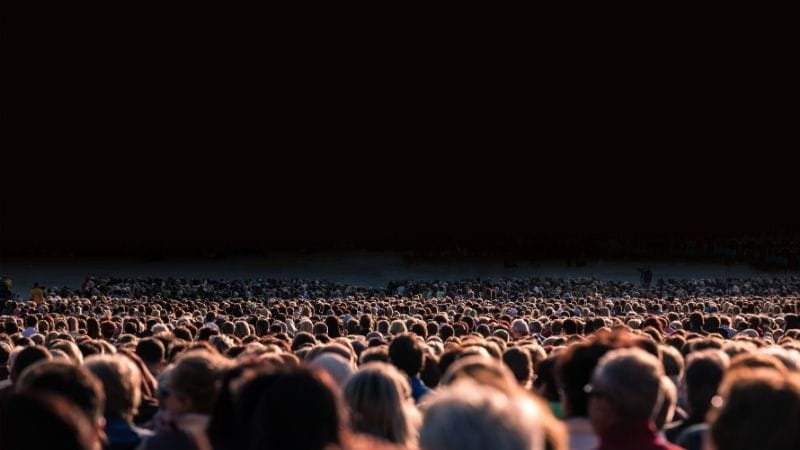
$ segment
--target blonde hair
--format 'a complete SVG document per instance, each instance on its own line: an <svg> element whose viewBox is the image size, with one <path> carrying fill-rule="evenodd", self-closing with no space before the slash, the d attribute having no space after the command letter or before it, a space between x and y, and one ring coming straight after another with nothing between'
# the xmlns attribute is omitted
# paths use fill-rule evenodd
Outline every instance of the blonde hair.
<svg viewBox="0 0 800 450"><path fill-rule="evenodd" d="M401 445L411 447L415 446L420 419L411 396L411 389L406 377L392 365L380 362L370 362L362 367L346 384L343 389L345 402L348 407L351 427L354 431L371 435Z"/></svg>

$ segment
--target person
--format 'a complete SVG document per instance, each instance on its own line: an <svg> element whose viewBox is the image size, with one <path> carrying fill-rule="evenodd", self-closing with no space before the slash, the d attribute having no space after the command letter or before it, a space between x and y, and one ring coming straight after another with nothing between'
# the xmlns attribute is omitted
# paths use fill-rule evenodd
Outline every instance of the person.
<svg viewBox="0 0 800 450"><path fill-rule="evenodd" d="M30 292L30 297L33 302L38 306L44 302L44 290L40 286L38 282L35 282Z"/></svg>
<svg viewBox="0 0 800 450"><path fill-rule="evenodd" d="M612 350L612 346L603 340L596 339L592 342L574 344L567 348L558 358L555 369L555 377L559 387L559 394L569 436L569 442L570 450L595 450L599 445L599 440L593 431L588 416L588 395L584 388L590 382L592 374L600 359L607 353Z"/></svg>
<svg viewBox="0 0 800 450"><path fill-rule="evenodd" d="M669 381L664 375L662 363L654 356L638 348L611 350L600 359L593 373L591 384L587 386L587 392L590 396L588 407L590 421L600 440L599 450L679 450L680 448L658 437L655 421L663 401L662 392L662 377Z"/></svg>
<svg viewBox="0 0 800 450"><path fill-rule="evenodd" d="M346 439L345 430L346 419L336 388L326 375L301 367L295 368L283 368L268 372L264 372L248 381L241 389L238 396L237 415L238 434L241 444L235 448L251 450L320 450L343 445Z"/></svg>
<svg viewBox="0 0 800 450"><path fill-rule="evenodd" d="M527 350L517 347L511 347L504 352L502 358L506 366L511 370L519 384L524 388L530 388L533 375L533 369L530 354Z"/></svg>
<svg viewBox="0 0 800 450"><path fill-rule="evenodd" d="M99 442L105 441L103 413L105 398L100 381L89 371L84 367L76 366L70 363L57 361L43 361L29 367L15 383L15 389L20 392L26 392L57 395L63 397L77 407L90 426L92 441Z"/></svg>
<svg viewBox="0 0 800 450"><path fill-rule="evenodd" d="M526 395L507 395L491 387L480 385L465 379L443 388L422 403L424 418L420 432L419 445L421 450L543 450L545 443L545 432L539 405Z"/></svg>
<svg viewBox="0 0 800 450"><path fill-rule="evenodd" d="M724 377L718 396L714 398L710 417L709 450L743 450L748 449L797 450L800 446L800 375L762 367L756 368L745 367L733 370Z"/></svg>
<svg viewBox="0 0 800 450"><path fill-rule="evenodd" d="M163 393L161 409L154 419L157 425L155 435L145 440L142 449L151 450L156 449L179 442L187 449L195 448L204 449L210 448L210 444L205 433L216 398L218 383L229 363L219 355L205 350L191 350L182 355L168 374L165 383L159 386Z"/></svg>
<svg viewBox="0 0 800 450"><path fill-rule="evenodd" d="M38 319L34 314L29 314L25 319L25 328L23 329L22 336L26 338L30 338L34 335L38 333L39 331L37 327L38 323Z"/></svg>
<svg viewBox="0 0 800 450"><path fill-rule="evenodd" d="M147 337L149 338L142 339L136 344L135 352L146 365L150 373L155 377L157 377L163 369L165 364L165 356L166 350L164 345L158 338Z"/></svg>
<svg viewBox="0 0 800 450"><path fill-rule="evenodd" d="M54 449L63 450L100 450L102 444L89 421L78 409L75 405L62 396L55 394L46 394L27 391L8 391L0 394L0 449L7 450Z"/></svg>
<svg viewBox="0 0 800 450"><path fill-rule="evenodd" d="M677 443L690 439L687 433L690 428L694 434L706 427L692 428L696 425L704 424L711 405L711 400L715 396L729 363L729 356L721 350L707 349L689 354L683 382L689 415L685 420L679 421L667 428L665 435L670 442Z"/></svg>
<svg viewBox="0 0 800 450"><path fill-rule="evenodd" d="M14 298L12 286L12 279L7 276L0 276L0 300L9 300Z"/></svg>
<svg viewBox="0 0 800 450"><path fill-rule="evenodd" d="M105 422L105 431L108 441L105 450L132 450L137 448L143 439L153 435L151 431L133 425L133 420L137 413L141 400L141 375L138 369L131 360L120 354L112 355L94 355L86 359L85 367L97 377L102 383L106 401L104 410Z"/></svg>
<svg viewBox="0 0 800 450"><path fill-rule="evenodd" d="M423 367L424 361L424 353L423 344L414 333L403 333L393 338L389 346L389 357L392 364L405 373L409 380L412 390L412 394L414 401L418 403L430 390L421 379L419 375Z"/></svg>
<svg viewBox="0 0 800 450"><path fill-rule="evenodd" d="M10 368L8 382L0 384L0 388L6 388L14 385L25 371L39 361L48 361L53 359L51 352L44 346L34 345L36 346L18 347L13 350L9 358L9 362Z"/></svg>
<svg viewBox="0 0 800 450"><path fill-rule="evenodd" d="M416 446L416 439L420 418L414 405L410 386L406 377L393 366L385 363L374 362L365 365L348 381L343 390L344 401L347 406L351 429L356 432L363 433L409 448Z"/></svg>

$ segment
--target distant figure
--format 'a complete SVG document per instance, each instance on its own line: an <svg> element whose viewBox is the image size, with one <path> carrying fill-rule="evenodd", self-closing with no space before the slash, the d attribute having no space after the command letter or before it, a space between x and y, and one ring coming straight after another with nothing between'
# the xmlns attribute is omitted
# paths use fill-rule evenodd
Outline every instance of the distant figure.
<svg viewBox="0 0 800 450"><path fill-rule="evenodd" d="M35 282L30 292L31 299L37 306L42 304L44 300L44 290L39 286L38 282Z"/></svg>
<svg viewBox="0 0 800 450"><path fill-rule="evenodd" d="M636 269L640 272L640 282L645 286L649 287L652 281L653 273L650 266L644 268L640 268Z"/></svg>
<svg viewBox="0 0 800 450"><path fill-rule="evenodd" d="M0 284L0 300L8 300L13 298L12 281L10 277L6 276L2 276Z"/></svg>

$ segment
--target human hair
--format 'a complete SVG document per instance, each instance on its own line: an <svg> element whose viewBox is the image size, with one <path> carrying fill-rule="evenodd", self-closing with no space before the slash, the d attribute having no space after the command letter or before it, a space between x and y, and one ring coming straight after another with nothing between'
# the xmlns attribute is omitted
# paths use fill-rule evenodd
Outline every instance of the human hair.
<svg viewBox="0 0 800 450"><path fill-rule="evenodd" d="M621 419L654 419L660 406L661 378L664 374L661 362L654 356L638 348L624 348L610 351L600 359L592 377L593 392L603 396L611 402L614 411Z"/></svg>
<svg viewBox="0 0 800 450"><path fill-rule="evenodd" d="M344 386L343 395L347 407L351 427L354 431L371 435L407 447L413 447L416 442L416 435L419 419L417 411L413 404L410 386L405 376L394 366L379 362L373 362L363 366Z"/></svg>
<svg viewBox="0 0 800 450"><path fill-rule="evenodd" d="M711 405L711 399L716 393L729 363L729 357L723 351L710 349L692 353L688 356L684 377L684 386L690 415L698 419L703 419Z"/></svg>
<svg viewBox="0 0 800 450"><path fill-rule="evenodd" d="M378 345L380 346L371 347L364 350L361 354L359 358L359 362L363 365L374 361L381 362L389 363L388 346L386 345Z"/></svg>
<svg viewBox="0 0 800 450"><path fill-rule="evenodd" d="M322 450L332 444L336 445L342 443L342 429L345 423L342 408L334 387L322 376L306 368L296 367L263 374L252 379L240 389L237 415L241 428L240 438L244 442L238 448L249 450L280 449L303 450Z"/></svg>
<svg viewBox="0 0 800 450"><path fill-rule="evenodd" d="M176 395L189 401L190 412L206 414L211 413L217 392L217 382L221 377L226 366L224 358L204 350L192 350L179 357L174 367L169 374L168 384L170 395Z"/></svg>
<svg viewBox="0 0 800 450"><path fill-rule="evenodd" d="M684 369L684 361L683 357L678 350L671 346L667 345L660 345L662 363L664 367L665 375L678 378L682 377Z"/></svg>
<svg viewBox="0 0 800 450"><path fill-rule="evenodd" d="M406 332L407 328L404 322L400 320L395 320L391 322L389 329L389 333L393 335L398 335Z"/></svg>
<svg viewBox="0 0 800 450"><path fill-rule="evenodd" d="M158 364L164 361L166 349L163 343L157 338L150 337L140 340L136 346L135 352L146 364L150 366Z"/></svg>
<svg viewBox="0 0 800 450"><path fill-rule="evenodd" d="M502 356L503 361L513 374L516 379L521 385L525 386L530 383L532 377L533 371L530 353L523 349L516 347L512 347L505 351Z"/></svg>
<svg viewBox="0 0 800 450"><path fill-rule="evenodd" d="M9 391L0 394L0 448L8 450L43 449L76 450L94 450L96 445L92 423L77 407L61 395L38 392L24 391L19 392Z"/></svg>
<svg viewBox="0 0 800 450"><path fill-rule="evenodd" d="M464 379L472 381L482 385L487 385L504 392L511 392L518 387L518 383L513 374L505 365L488 356L477 354L469 356L464 356L450 364L447 370L441 378L441 385L450 385Z"/></svg>
<svg viewBox="0 0 800 450"><path fill-rule="evenodd" d="M796 374L782 374L775 370L764 368L742 368L731 370L720 386L719 397L715 397L714 405L720 407L710 412L710 435L717 449L734 450L746 450L760 448L774 450L791 450L800 448L800 429L797 425L800 421L800 377Z"/></svg>
<svg viewBox="0 0 800 450"><path fill-rule="evenodd" d="M529 397L525 395L510 396L492 388L469 381L460 381L455 384L442 389L423 404L424 420L420 433L419 441L421 450L447 450L456 448L462 450L540 450L544 449L545 435L541 412L538 405Z"/></svg>
<svg viewBox="0 0 800 450"><path fill-rule="evenodd" d="M418 375L422 368L424 359L424 353L423 344L415 334L411 333L406 333L395 336L389 344L389 358L392 363L411 377Z"/></svg>
<svg viewBox="0 0 800 450"><path fill-rule="evenodd" d="M24 372L18 381L17 388L21 390L42 391L62 395L75 404L84 413L91 423L102 417L105 400L102 386L99 380L86 368L59 361L45 361L34 365Z"/></svg>
<svg viewBox="0 0 800 450"><path fill-rule="evenodd" d="M600 359L612 349L612 345L595 339L595 342L583 343L577 343L570 346L562 353L558 357L555 368L555 379L560 386L565 397L565 413L571 417L584 417L588 415L587 408L588 396L584 388L591 380L592 374Z"/></svg>
<svg viewBox="0 0 800 450"><path fill-rule="evenodd" d="M141 374L138 368L129 358L121 354L112 355L95 355L88 358L85 362L85 367L95 375L102 383L105 396L105 416L110 417L119 417L131 423L138 410L141 400Z"/></svg>
<svg viewBox="0 0 800 450"><path fill-rule="evenodd" d="M52 360L52 356L49 350L45 347L37 345L35 346L29 346L17 351L16 353L12 352L9 360L13 360L9 376L12 382L16 382L26 369L31 366L40 361L47 361Z"/></svg>

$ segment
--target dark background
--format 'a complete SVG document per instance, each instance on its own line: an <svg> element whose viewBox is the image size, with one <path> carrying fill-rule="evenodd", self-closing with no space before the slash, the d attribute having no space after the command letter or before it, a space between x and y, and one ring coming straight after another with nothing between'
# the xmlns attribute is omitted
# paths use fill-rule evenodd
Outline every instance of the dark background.
<svg viewBox="0 0 800 450"><path fill-rule="evenodd" d="M372 50L364 35L339 48L330 39L288 40L252 51L242 39L230 45L201 33L158 36L110 23L100 31L71 25L68 33L48 32L48 24L9 33L8 75L3 113L4 132L0 169L0 257L51 256L106 256L154 259L176 256L221 257L231 254L366 249L430 255L520 256L529 258L661 256L670 258L705 257L725 246L756 249L756 254L797 254L800 231L794 115L785 110L796 94L785 57L773 58L770 48L732 43L690 52L698 43L663 42L636 49L638 39L627 37L608 49L588 42L553 42L532 61L510 45L453 45L438 50L423 42L386 43Z"/></svg>

